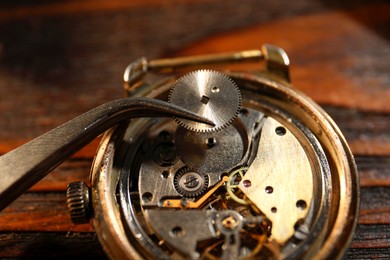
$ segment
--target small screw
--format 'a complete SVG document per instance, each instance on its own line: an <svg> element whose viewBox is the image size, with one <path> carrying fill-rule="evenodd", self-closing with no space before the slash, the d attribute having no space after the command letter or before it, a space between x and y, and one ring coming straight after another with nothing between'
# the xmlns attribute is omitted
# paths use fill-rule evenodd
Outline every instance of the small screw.
<svg viewBox="0 0 390 260"><path fill-rule="evenodd" d="M199 178L198 180L197 176L191 175L187 175L189 176L186 176L184 184L187 188L193 188L198 186L199 184Z"/></svg>

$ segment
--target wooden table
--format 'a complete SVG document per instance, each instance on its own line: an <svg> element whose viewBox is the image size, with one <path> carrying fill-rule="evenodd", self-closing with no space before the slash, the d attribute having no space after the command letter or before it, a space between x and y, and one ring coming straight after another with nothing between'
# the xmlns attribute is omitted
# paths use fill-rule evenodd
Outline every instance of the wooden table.
<svg viewBox="0 0 390 260"><path fill-rule="evenodd" d="M355 155L361 178L361 208L358 229L345 259L390 258L390 25L390 5L384 1L320 1L298 0L294 1L264 0L209 0L161 1L154 0L124 1L82 0L77 1L2 1L0 12L0 153L2 154L99 104L123 96L121 77L125 66L131 61L142 56L150 58L240 50L258 48L265 42L283 47L290 56L292 81L296 87L306 93L323 106L343 131ZM76 257L83 256L104 258L104 254L91 225L73 226L70 221L65 206L65 191L67 183L81 179L88 180L89 169L99 141L95 141L63 164L0 214L0 257L24 258L39 257Z"/></svg>

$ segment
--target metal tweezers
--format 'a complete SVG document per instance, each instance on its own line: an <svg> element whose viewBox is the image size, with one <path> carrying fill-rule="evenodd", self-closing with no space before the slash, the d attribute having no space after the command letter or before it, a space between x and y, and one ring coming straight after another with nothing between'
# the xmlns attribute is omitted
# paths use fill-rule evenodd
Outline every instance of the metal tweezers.
<svg viewBox="0 0 390 260"><path fill-rule="evenodd" d="M160 100L144 98L123 98L106 103L83 114L48 132L0 157L0 211L6 207L61 163L86 145L103 132L122 121L138 117L167 117L174 116L212 125L214 124L209 120L177 106Z"/></svg>

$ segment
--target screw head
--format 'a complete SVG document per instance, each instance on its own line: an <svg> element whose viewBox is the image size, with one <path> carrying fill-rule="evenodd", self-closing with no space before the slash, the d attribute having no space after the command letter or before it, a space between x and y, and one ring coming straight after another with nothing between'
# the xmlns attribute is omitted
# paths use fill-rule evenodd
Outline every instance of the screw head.
<svg viewBox="0 0 390 260"><path fill-rule="evenodd" d="M197 176L193 175L187 175L185 178L185 179L184 183L185 187L190 188L194 188L198 186L200 181L199 180Z"/></svg>

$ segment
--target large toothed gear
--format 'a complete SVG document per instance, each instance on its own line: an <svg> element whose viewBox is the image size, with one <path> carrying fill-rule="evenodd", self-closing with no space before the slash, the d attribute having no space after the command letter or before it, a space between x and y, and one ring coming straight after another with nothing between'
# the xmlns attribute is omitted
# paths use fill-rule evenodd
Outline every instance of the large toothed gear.
<svg viewBox="0 0 390 260"><path fill-rule="evenodd" d="M241 106L241 95L238 87L232 80L220 72L207 70L200 70L185 75L179 78L171 90L169 97L169 102L181 107L189 110L199 115L207 118L214 122L215 126L212 126L183 119L176 118L178 124L190 130L198 132L206 132L217 131L224 128L230 124L237 116Z"/></svg>

